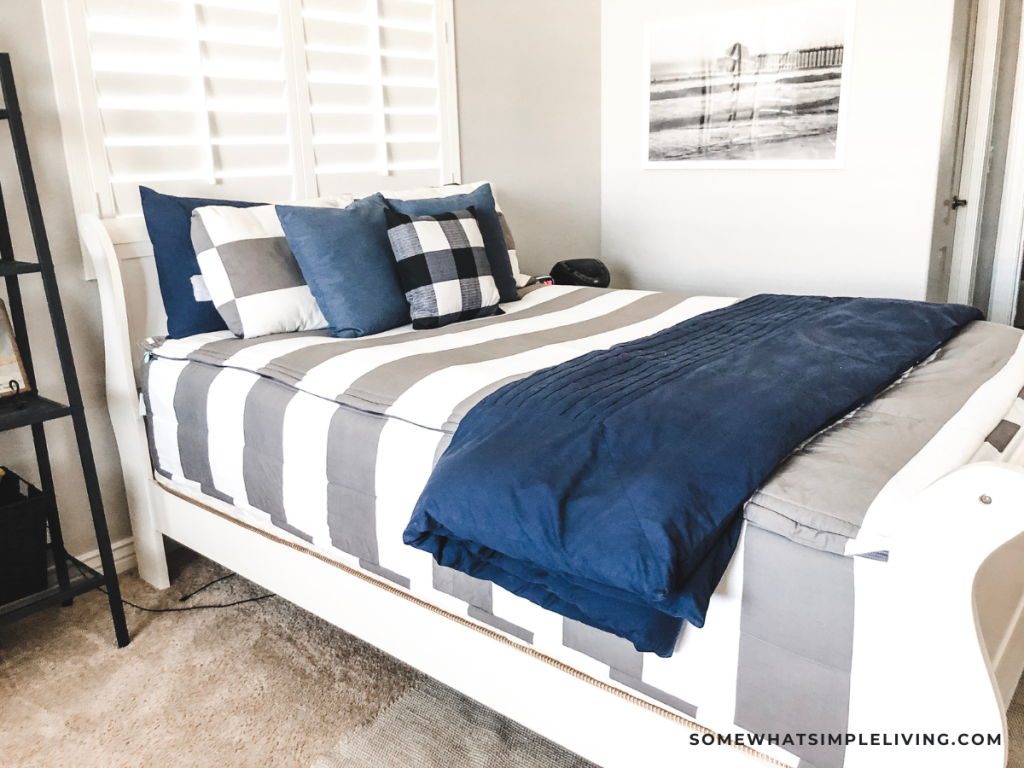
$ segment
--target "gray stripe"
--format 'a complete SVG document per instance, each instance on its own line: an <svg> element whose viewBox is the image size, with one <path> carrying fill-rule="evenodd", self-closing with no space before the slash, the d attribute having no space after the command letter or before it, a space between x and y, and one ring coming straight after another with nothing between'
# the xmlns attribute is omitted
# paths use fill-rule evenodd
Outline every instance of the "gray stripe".
<svg viewBox="0 0 1024 768"><path fill-rule="evenodd" d="M170 478L170 474L163 470L160 465L160 461L154 442L152 419L153 411L150 396L150 374L153 361L149 356L144 356L140 371L142 382L142 394L145 411L145 421L147 428L147 442L150 453L151 461L154 470Z"/></svg>
<svg viewBox="0 0 1024 768"><path fill-rule="evenodd" d="M508 384L530 375L536 371L534 369L505 377L486 386L475 392L457 405L447 421L442 425L442 430L454 434L461 421L472 408L484 398ZM445 450L450 442L450 437L442 441ZM435 456L435 463L440 457L440 453Z"/></svg>
<svg viewBox="0 0 1024 768"><path fill-rule="evenodd" d="M233 295L236 299L282 289L305 286L306 282L285 237L253 238L224 243L216 247L216 252L227 275Z"/></svg>
<svg viewBox="0 0 1024 768"><path fill-rule="evenodd" d="M173 399L173 410L178 424L177 437L180 462L185 478L201 484L205 488L212 488L214 484L209 457L208 406L209 390L214 380L222 370L199 363L188 363L181 372L177 381Z"/></svg>
<svg viewBox="0 0 1024 768"><path fill-rule="evenodd" d="M189 359L214 365L219 365L238 352L253 346L283 339L290 339L308 337L332 337L329 329L308 331L281 333L252 338L243 338L221 339L205 344L188 355ZM158 352L159 343L155 343L149 347Z"/></svg>
<svg viewBox="0 0 1024 768"><path fill-rule="evenodd" d="M373 564L379 564L376 526L375 495L376 462L379 439L387 418L343 407L334 412L329 429L327 452L328 496L328 525L333 546Z"/></svg>
<svg viewBox="0 0 1024 768"><path fill-rule="evenodd" d="M987 442L995 448L1000 453L1004 452L1012 440L1020 429L1020 425L1003 419L992 431L986 438L985 442Z"/></svg>
<svg viewBox="0 0 1024 768"><path fill-rule="evenodd" d="M853 556L881 562L888 562L889 556L889 550L879 550L879 551L863 553L859 553Z"/></svg>
<svg viewBox="0 0 1024 768"><path fill-rule="evenodd" d="M217 311L221 316L230 331L238 336L242 336L244 332L244 328L241 321L235 300L232 300L223 304L216 306Z"/></svg>
<svg viewBox="0 0 1024 768"><path fill-rule="evenodd" d="M563 617L563 646L577 651L608 665L613 669L637 679L642 679L643 656L630 641L599 629L588 626L576 621Z"/></svg>
<svg viewBox="0 0 1024 768"><path fill-rule="evenodd" d="M754 733L846 733L848 726L850 678L853 649L854 613L854 560L799 545L785 538L748 524L745 533L739 657L737 675L735 724ZM788 751L823 768L841 768L846 746L804 745L787 746Z"/></svg>
<svg viewBox="0 0 1024 768"><path fill-rule="evenodd" d="M377 564L360 559L359 566L366 570L401 586L407 589L412 585L410 579L383 567Z"/></svg>
<svg viewBox="0 0 1024 768"><path fill-rule="evenodd" d="M489 613L493 613L492 582L478 579L460 571L439 564L433 559L432 585L435 590L455 597L479 609Z"/></svg>
<svg viewBox="0 0 1024 768"><path fill-rule="evenodd" d="M626 306L595 318L558 327L445 351L410 356L378 367L357 379L346 391L338 396L339 402L370 403L373 407L388 408L412 386L433 373L452 367L508 357L517 353L546 346L585 338L628 326L654 317L676 306L686 299L680 295L657 293L642 297Z"/></svg>
<svg viewBox="0 0 1024 768"><path fill-rule="evenodd" d="M191 218L191 227L190 231L192 244L196 254L200 254L215 247L214 246L212 239L209 235L200 215L193 210Z"/></svg>
<svg viewBox="0 0 1024 768"><path fill-rule="evenodd" d="M785 460L748 503L745 512L747 519L762 527L818 549L842 554L848 538L856 537L870 504L894 475L906 465L964 405L977 389L1005 366L1020 344L1021 331L992 323L975 322L943 347L933 360L916 368L901 382L886 391L845 421L817 436Z"/></svg>
<svg viewBox="0 0 1024 768"><path fill-rule="evenodd" d="M516 637L527 643L532 645L534 636L532 632L483 610L471 605L468 609L468 615L473 618L479 621L490 625L501 631Z"/></svg>
<svg viewBox="0 0 1024 768"><path fill-rule="evenodd" d="M249 504L269 514L274 524L296 534L296 530L288 525L283 499L283 472L284 458L283 443L285 410L297 391L280 383L266 379L260 379L251 388L246 398L243 415L243 480ZM309 535L302 536L309 541Z"/></svg>
<svg viewBox="0 0 1024 768"><path fill-rule="evenodd" d="M624 672L611 668L610 673L611 679L660 702L690 717L697 717L697 707Z"/></svg>
<svg viewBox="0 0 1024 768"><path fill-rule="evenodd" d="M358 349L384 347L416 340L456 334L484 327L489 327L519 320L528 319L572 308L590 301L606 291L598 289L583 288L517 312L462 322L440 328L400 334L379 338L373 336L356 339L341 339L334 343L310 347L286 354L271 361L256 372L294 383L304 377L310 370L332 358ZM227 341L213 343L202 348L210 354Z"/></svg>

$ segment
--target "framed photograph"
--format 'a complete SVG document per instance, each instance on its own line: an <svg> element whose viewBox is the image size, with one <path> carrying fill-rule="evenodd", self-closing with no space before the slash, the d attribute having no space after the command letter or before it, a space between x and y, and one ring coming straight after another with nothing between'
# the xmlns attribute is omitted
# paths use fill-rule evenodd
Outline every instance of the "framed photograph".
<svg viewBox="0 0 1024 768"><path fill-rule="evenodd" d="M6 304L0 300L0 347L0 398L30 391L25 371L17 345ZM13 381L17 386L12 386Z"/></svg>
<svg viewBox="0 0 1024 768"><path fill-rule="evenodd" d="M646 131L642 167L653 169L710 168L842 168L851 42L855 9L854 0L835 0L764 8L651 23L646 26Z"/></svg>

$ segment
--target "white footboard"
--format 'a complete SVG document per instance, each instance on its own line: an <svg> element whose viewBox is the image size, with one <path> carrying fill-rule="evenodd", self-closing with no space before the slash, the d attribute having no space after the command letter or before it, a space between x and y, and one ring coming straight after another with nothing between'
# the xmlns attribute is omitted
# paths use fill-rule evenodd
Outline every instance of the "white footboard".
<svg viewBox="0 0 1024 768"><path fill-rule="evenodd" d="M895 539L888 564L856 557L856 634L854 648L846 766L1004 766L1006 753L1005 711L1024 666L1024 639L1020 619L1024 604L1024 472L1007 466L980 464L966 467L937 482L916 500L906 532ZM160 315L160 298L151 279L145 301L157 306L137 313L135 326L130 322L121 259L150 253L141 222L103 221L85 214L79 225L96 269L102 305L108 402L125 477L140 575L159 589L169 586L162 532L375 644L602 765L750 765L750 756L728 747L692 747L688 729L565 674L493 640L480 641L473 631L417 606L401 611L402 626L382 621L379 600L402 605L402 597L367 585L365 577L335 576L335 568L223 520L162 490L153 480L144 421L140 416L135 365L139 340L162 332L152 318ZM491 681L469 671L476 669L506 669L511 673ZM489 662L467 666L466 655L487 655ZM586 718L559 718L564 712L586 712Z"/></svg>
<svg viewBox="0 0 1024 768"><path fill-rule="evenodd" d="M851 690L850 731L871 742L871 734L879 734L880 745L861 745L859 739L848 748L847 766L1004 766L1006 758L1006 710L1024 666L1024 634L1020 625L1024 577L1024 471L1004 465L978 464L963 468L932 485L916 501L906 527L892 547L888 564L857 558L856 632ZM899 746L883 745L899 740ZM923 744L934 737L935 745Z"/></svg>

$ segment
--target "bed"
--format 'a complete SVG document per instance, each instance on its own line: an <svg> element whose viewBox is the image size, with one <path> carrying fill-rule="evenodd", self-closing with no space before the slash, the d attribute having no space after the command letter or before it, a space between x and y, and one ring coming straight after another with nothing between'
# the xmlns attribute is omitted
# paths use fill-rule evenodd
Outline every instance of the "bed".
<svg viewBox="0 0 1024 768"><path fill-rule="evenodd" d="M622 639L543 609L495 585L437 565L428 554L401 543L413 504L468 405L516 374L634 338L733 303L728 299L551 286L533 289L501 316L411 336L406 328L362 340L341 340L316 332L240 340L227 333L160 342L162 317L144 226L83 216L79 225L97 271L103 314L108 400L125 476L140 574L157 588L168 585L162 538L167 535L603 766L763 763L825 767L866 765L1002 765L1005 761L1005 711L1024 666L1024 634L1018 629L1024 594L1024 483L1014 440L998 440L998 425L1015 420L1024 376L1017 332L957 336L955 348L915 369L841 429L820 434L750 499L737 551L710 602L704 628L685 627L670 659L639 652ZM847 461L858 445L865 454L825 489L807 484L817 465ZM946 398L933 373L938 370L964 384L961 400ZM882 470L872 445L904 445ZM926 397L930 417L905 417L905 409Z"/></svg>

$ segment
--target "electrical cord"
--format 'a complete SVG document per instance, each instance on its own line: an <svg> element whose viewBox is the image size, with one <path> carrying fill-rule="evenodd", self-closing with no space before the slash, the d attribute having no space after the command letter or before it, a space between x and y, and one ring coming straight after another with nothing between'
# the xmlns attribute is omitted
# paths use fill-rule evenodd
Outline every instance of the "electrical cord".
<svg viewBox="0 0 1024 768"><path fill-rule="evenodd" d="M207 588L237 575L236 573L232 572L226 575L208 583L202 586L190 593L180 598L178 602L185 602L192 597Z"/></svg>
<svg viewBox="0 0 1024 768"><path fill-rule="evenodd" d="M149 608L135 604L122 598L121 602L125 605L147 613L159 613L182 612L209 609L227 608L249 603L261 601L276 596L273 592L264 595L223 604L189 606L181 608ZM180 598L179 602L184 602L199 592L211 586L237 574L231 573L204 585L186 596ZM81 575L86 575L77 564L73 563ZM106 589L102 587L96 588L104 594L108 594Z"/></svg>

